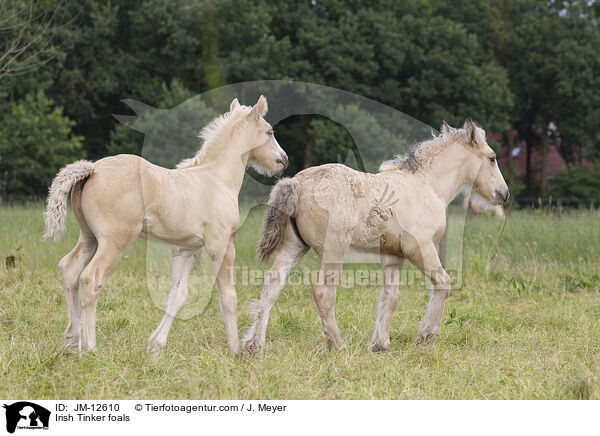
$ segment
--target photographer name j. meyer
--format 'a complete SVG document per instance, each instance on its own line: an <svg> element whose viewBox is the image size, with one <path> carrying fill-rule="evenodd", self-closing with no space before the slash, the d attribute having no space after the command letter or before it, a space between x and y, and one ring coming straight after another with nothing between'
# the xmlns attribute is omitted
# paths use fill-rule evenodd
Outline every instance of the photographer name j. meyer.
<svg viewBox="0 0 600 436"><path fill-rule="evenodd" d="M218 405L210 404L193 405L159 404L145 403L143 407L140 403L134 408L138 411L153 412L183 412L185 413L200 412L263 412L274 413L287 411L287 405L279 405L263 403L253 404L222 404Z"/></svg>

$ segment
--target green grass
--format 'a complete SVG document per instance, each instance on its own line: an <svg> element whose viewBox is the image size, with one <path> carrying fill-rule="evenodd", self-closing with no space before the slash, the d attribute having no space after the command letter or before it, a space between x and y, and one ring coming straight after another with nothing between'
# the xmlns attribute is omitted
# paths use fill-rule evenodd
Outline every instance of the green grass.
<svg viewBox="0 0 600 436"><path fill-rule="evenodd" d="M392 351L378 355L367 350L372 331L379 288L375 286L339 290L336 308L337 321L348 348L335 353L324 350L319 320L308 285L287 286L272 312L264 354L240 360L227 356L223 322L214 297L203 312L186 320L178 320L171 331L168 351L158 359L146 354L147 338L163 316L152 300L146 285L144 241L138 241L126 254L104 288L98 307L98 352L80 356L64 353L61 337L67 321L66 305L56 263L75 243L78 229L69 211L68 234L58 243L39 241L43 227L41 206L4 207L0 211L0 398L63 398L286 399L600 399L600 214L589 210L557 213L511 211L496 255L490 259L499 234L499 221L484 216L468 218L464 244L464 287L454 290L447 304L441 336L434 346L415 346L414 341L420 319L424 313L428 293L423 286L403 286L392 324ZM259 268L253 252L259 233L261 210L251 214L236 237L239 267ZM252 322L247 310L249 300L260 295L260 286L238 286L240 333ZM313 252L304 259L298 268L314 268L318 262Z"/></svg>

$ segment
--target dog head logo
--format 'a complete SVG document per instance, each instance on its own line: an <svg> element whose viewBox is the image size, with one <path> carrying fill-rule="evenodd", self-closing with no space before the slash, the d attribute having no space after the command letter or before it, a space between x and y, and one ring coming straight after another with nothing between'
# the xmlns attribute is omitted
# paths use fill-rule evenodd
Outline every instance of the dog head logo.
<svg viewBox="0 0 600 436"><path fill-rule="evenodd" d="M17 428L22 429L48 429L51 412L43 407L34 403L22 401L24 402L17 402L10 405L2 405L6 410L6 428L9 433L14 433Z"/></svg>

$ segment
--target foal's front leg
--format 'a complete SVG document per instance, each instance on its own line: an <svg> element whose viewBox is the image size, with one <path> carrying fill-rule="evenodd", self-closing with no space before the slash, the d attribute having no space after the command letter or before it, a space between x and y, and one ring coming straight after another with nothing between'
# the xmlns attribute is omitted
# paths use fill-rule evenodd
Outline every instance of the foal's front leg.
<svg viewBox="0 0 600 436"><path fill-rule="evenodd" d="M313 295L322 323L323 328L322 335L328 349L341 349L345 346L336 323L335 312L336 291L341 278L345 254L349 248L351 232L346 222L340 221L330 221L326 231L323 246L315 249L319 255L320 261L320 268L317 282L314 287Z"/></svg>
<svg viewBox="0 0 600 436"><path fill-rule="evenodd" d="M154 353L161 351L166 347L167 338L175 318L180 309L184 306L188 295L188 282L189 276L193 262L193 255L195 250L191 249L175 248L171 248L172 260L172 285L164 317L159 325L151 335L149 341L149 350Z"/></svg>
<svg viewBox="0 0 600 436"><path fill-rule="evenodd" d="M342 349L344 344L339 331L335 317L335 310L336 290L340 280L343 266L343 256L337 263L329 263L321 262L319 273L318 282L315 286L313 294L314 298L322 323L323 328L322 335L328 349Z"/></svg>
<svg viewBox="0 0 600 436"><path fill-rule="evenodd" d="M450 293L450 277L441 264L434 244L430 243L425 246L417 253L408 259L424 273L432 282L430 299L428 304L426 313L420 325L418 343L427 343L435 341L439 335L441 330L441 324L445 303Z"/></svg>

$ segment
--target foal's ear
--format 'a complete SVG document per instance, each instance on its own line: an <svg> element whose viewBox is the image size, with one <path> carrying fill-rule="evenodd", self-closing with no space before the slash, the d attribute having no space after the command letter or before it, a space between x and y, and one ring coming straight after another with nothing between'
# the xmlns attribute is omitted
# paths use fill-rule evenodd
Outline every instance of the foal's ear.
<svg viewBox="0 0 600 436"><path fill-rule="evenodd" d="M232 112L236 109L240 107L240 104L237 98L234 98L230 105L230 112Z"/></svg>
<svg viewBox="0 0 600 436"><path fill-rule="evenodd" d="M252 116L257 120L264 116L267 112L268 110L268 106L266 98L262 95L261 95L258 101L251 111L251 116Z"/></svg>
<svg viewBox="0 0 600 436"><path fill-rule="evenodd" d="M469 143L475 144L476 142L476 127L471 117L469 117L465 122L463 127L465 131L465 134L467 139Z"/></svg>
<svg viewBox="0 0 600 436"><path fill-rule="evenodd" d="M446 134L450 132L452 128L448 125L448 123L444 120L442 123L441 129L440 130L442 134Z"/></svg>

